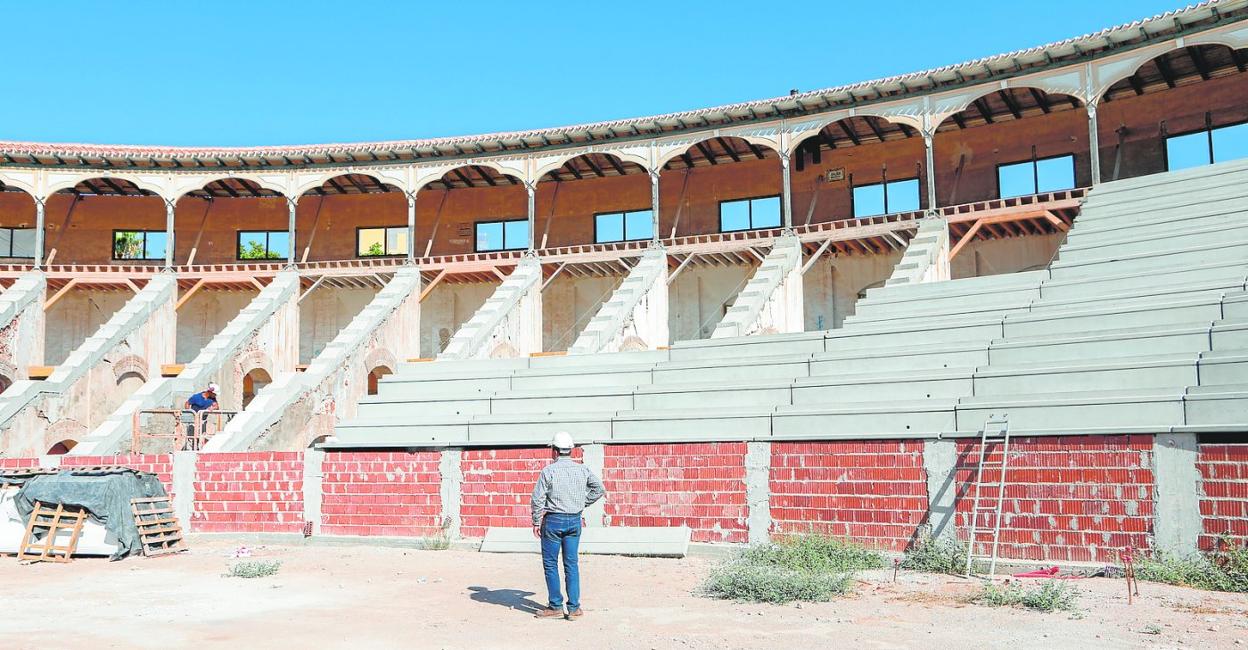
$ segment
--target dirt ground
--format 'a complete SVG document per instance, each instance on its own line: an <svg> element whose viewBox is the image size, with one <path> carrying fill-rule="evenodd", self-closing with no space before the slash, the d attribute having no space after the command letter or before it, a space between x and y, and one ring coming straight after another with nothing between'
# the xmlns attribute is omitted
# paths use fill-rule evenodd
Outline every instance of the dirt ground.
<svg viewBox="0 0 1248 650"><path fill-rule="evenodd" d="M277 576L249 579L223 577L238 540L196 539L192 551L177 556L123 560L80 559L70 564L19 565L13 557L0 557L0 648L453 648L579 647L584 648L934 648L1007 647L1011 648L1248 647L1248 596L1213 593L1146 583L1134 605L1128 606L1122 580L1092 579L1075 581L1081 594L1077 613L1042 613L965 604L965 597L978 584L958 578L903 572L894 584L891 570L865 573L855 595L829 603L775 606L715 601L693 594L714 559L698 558L675 560L594 556L582 557L584 618L577 621L535 620L530 613L546 599L536 556L365 547L251 546L253 559L277 559L283 563Z"/></svg>

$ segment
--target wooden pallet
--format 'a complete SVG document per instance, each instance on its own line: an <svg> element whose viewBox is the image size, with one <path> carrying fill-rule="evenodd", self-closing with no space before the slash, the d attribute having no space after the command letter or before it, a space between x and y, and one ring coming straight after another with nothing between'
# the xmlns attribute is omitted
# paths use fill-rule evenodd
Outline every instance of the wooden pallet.
<svg viewBox="0 0 1248 650"><path fill-rule="evenodd" d="M18 551L18 561L48 561L66 563L71 561L79 540L83 526L88 514L85 509L73 506L67 508L62 504L58 504L54 509L39 502L35 502L25 533ZM65 545L57 545L56 540L64 530L70 530L70 538ZM39 540L33 539L38 532L45 532Z"/></svg>
<svg viewBox="0 0 1248 650"><path fill-rule="evenodd" d="M169 497L162 496L158 497L136 498L131 500L132 510L139 533L143 555L154 556L169 554L187 550L182 533Z"/></svg>

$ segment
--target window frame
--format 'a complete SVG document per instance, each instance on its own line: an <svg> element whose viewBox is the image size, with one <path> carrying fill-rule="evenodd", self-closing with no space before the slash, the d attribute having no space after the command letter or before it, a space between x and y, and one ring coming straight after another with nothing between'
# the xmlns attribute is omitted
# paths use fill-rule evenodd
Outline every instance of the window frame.
<svg viewBox="0 0 1248 650"><path fill-rule="evenodd" d="M1206 151L1208 155L1208 161L1205 165L1217 164L1218 161L1214 160L1213 131L1248 124L1248 120L1242 120L1213 126L1208 120L1202 127L1174 133L1163 132L1163 144L1162 149L1165 171L1170 172L1169 145L1169 139L1181 137L1203 132L1206 136Z"/></svg>
<svg viewBox="0 0 1248 650"><path fill-rule="evenodd" d="M1039 192L1038 162L1067 157L1071 157L1071 176L1074 182L1070 189L1078 188L1077 171L1077 153L1072 151L1067 153L1045 156L1033 156L1028 159L1017 160L1012 162L999 163L995 166L996 178L996 193L998 199L1011 198L1022 196L1036 196ZM1002 196L1000 171L1001 167L1023 164L1030 163L1032 167L1033 190L1032 194L1012 195L1008 197ZM1066 191L1064 190L1052 190L1056 191Z"/></svg>
<svg viewBox="0 0 1248 650"><path fill-rule="evenodd" d="M524 243L519 247L513 248L506 246L506 223L525 222L527 225L528 219L526 218L499 219L481 220L473 222L473 247L474 253L498 253L515 251L520 250L527 250L532 236L531 232ZM494 223L503 224L502 230L503 244L501 248L489 250L481 250L479 246L479 233L478 226L483 225L496 224Z"/></svg>
<svg viewBox="0 0 1248 650"><path fill-rule="evenodd" d="M760 230L770 230L784 228L784 210L783 199L780 194L765 194L761 195L735 198L731 199L719 200L717 204L718 232L722 234L726 233L745 232ZM742 229L723 230L723 203L743 202L749 202L749 227ZM779 224L775 226L754 226L753 201L773 198L778 200L780 210L779 219Z"/></svg>
<svg viewBox="0 0 1248 650"><path fill-rule="evenodd" d="M294 247L293 241L290 245L291 249L286 256L276 257L252 258L246 258L242 257L242 253L241 238L244 233L265 233L265 250L267 254L270 250L269 243L269 235L276 233L289 234L289 230L236 230L236 244L235 248L236 256L236 261L251 263L259 263L289 261Z"/></svg>
<svg viewBox="0 0 1248 650"><path fill-rule="evenodd" d="M851 174L850 181L850 213L854 219L905 213L896 213L888 211L888 184L915 181L918 194L918 209L912 212L924 210L923 204L924 198L923 185L924 181L917 175L891 179L885 175L881 181L877 182L854 185ZM869 187L882 184L883 188L884 212L875 214L860 216L856 214L856 202L854 190L860 187Z"/></svg>
<svg viewBox="0 0 1248 650"><path fill-rule="evenodd" d="M392 253L388 252L389 230L402 230L406 233L409 227L405 224L400 226L356 226L355 249L355 258L361 259L395 258L407 256L407 252L399 253ZM383 250L387 251L380 255L365 255L360 253L360 239L361 231L366 230L376 230L378 229L383 230ZM413 243L409 241L408 244L410 249Z"/></svg>
<svg viewBox="0 0 1248 650"><path fill-rule="evenodd" d="M593 214L594 222L594 244L616 243L636 241L644 241L653 239L653 207L643 207L645 208L622 210L614 210L599 212ZM598 240L598 218L606 215L620 215L622 220L621 227L622 239L602 240ZM629 237L627 227L628 221L627 214L649 212L651 213L650 220L652 233L642 237Z"/></svg>
<svg viewBox="0 0 1248 650"><path fill-rule="evenodd" d="M15 232L28 230L33 232L37 229L33 227L0 226L0 230L6 230L10 231L8 255L0 254L0 259L29 259L33 260L35 257L32 250L32 255L28 256L20 256L14 255L14 249Z"/></svg>
<svg viewBox="0 0 1248 650"><path fill-rule="evenodd" d="M125 262L163 262L165 255L157 257L146 257L147 245L146 239L149 233L155 233L164 235L168 234L166 230L134 229L127 229L120 228L112 230L110 241L110 257L112 261ZM143 235L143 257L129 258L117 256L116 242L118 233L138 233ZM169 244L167 239L166 248Z"/></svg>

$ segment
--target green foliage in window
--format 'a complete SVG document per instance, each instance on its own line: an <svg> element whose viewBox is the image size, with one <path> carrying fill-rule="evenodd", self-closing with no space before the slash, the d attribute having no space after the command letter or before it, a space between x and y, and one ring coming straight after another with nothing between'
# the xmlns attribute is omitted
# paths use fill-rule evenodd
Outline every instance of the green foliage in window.
<svg viewBox="0 0 1248 650"><path fill-rule="evenodd" d="M240 248L239 255L240 259L254 260L261 259L281 259L282 257L280 253L273 251L268 251L263 244L257 241L251 241Z"/></svg>
<svg viewBox="0 0 1248 650"><path fill-rule="evenodd" d="M142 259L144 255L144 244L142 234L138 232L128 231L116 232L114 236L114 258L119 259Z"/></svg>
<svg viewBox="0 0 1248 650"><path fill-rule="evenodd" d="M364 256L381 256L385 255L384 248L380 242L373 242L364 254Z"/></svg>

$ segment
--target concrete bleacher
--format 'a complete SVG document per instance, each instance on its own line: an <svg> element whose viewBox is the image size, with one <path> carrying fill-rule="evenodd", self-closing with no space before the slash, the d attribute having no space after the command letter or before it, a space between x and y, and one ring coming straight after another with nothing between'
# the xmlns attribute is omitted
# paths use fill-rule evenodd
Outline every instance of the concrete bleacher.
<svg viewBox="0 0 1248 650"><path fill-rule="evenodd" d="M448 361L404 365L359 406L359 417L338 425L334 447L384 447L483 442L505 443L544 442L553 430L566 429L582 441L930 436L977 430L990 413L1008 411L1012 429L1019 432L1152 431L1190 430L1243 422L1248 402L1248 160L1103 184L1091 192L1052 265L1043 270L939 282L897 283L870 290L840 330L680 342L668 350L574 356Z"/></svg>

